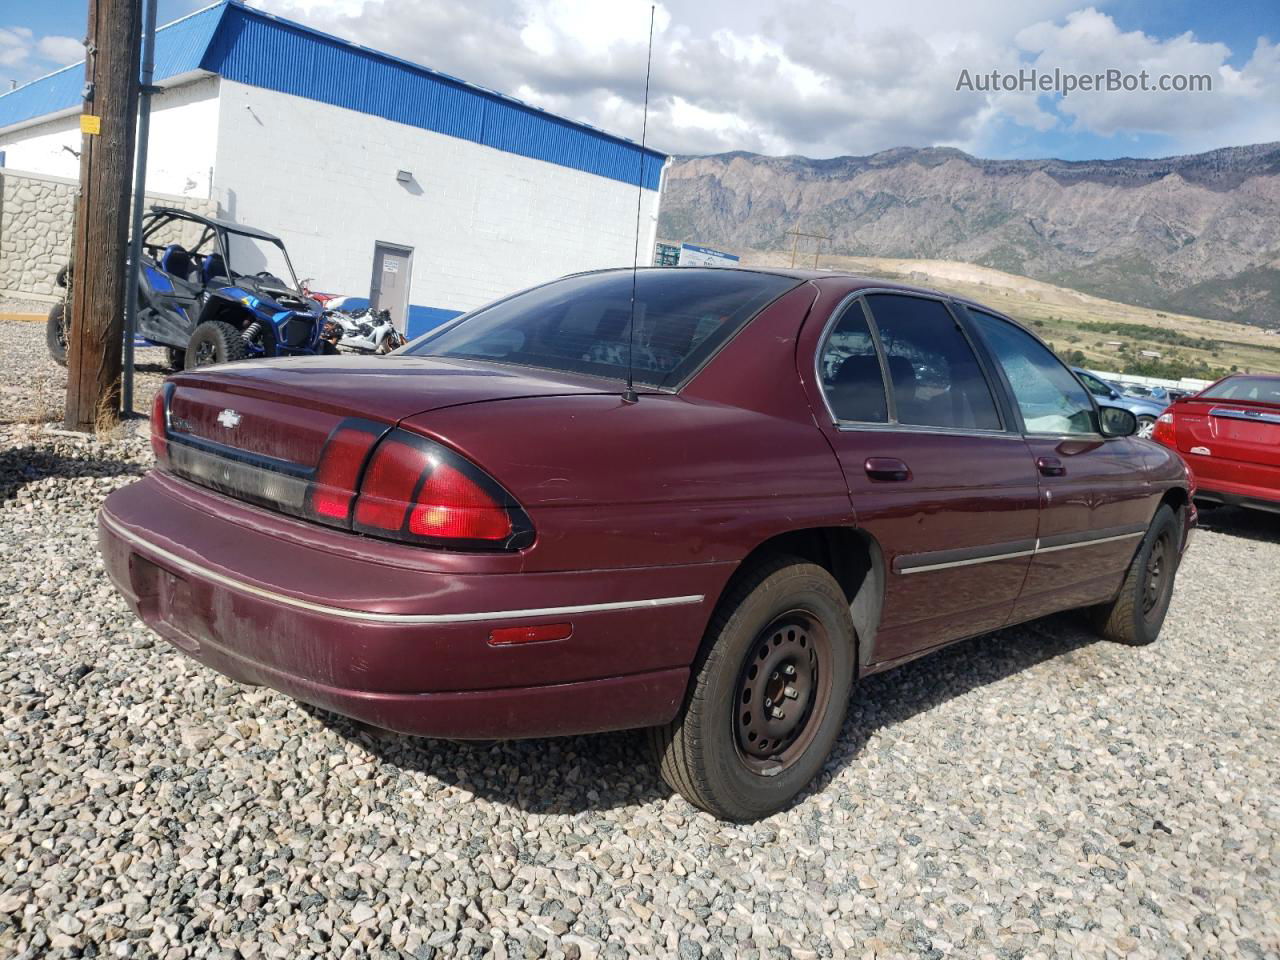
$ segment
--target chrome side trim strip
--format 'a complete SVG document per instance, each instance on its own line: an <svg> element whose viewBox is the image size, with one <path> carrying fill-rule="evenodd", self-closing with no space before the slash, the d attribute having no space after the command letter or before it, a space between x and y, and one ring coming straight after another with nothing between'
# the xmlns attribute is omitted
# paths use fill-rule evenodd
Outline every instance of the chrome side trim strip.
<svg viewBox="0 0 1280 960"><path fill-rule="evenodd" d="M1042 547L1038 544L1035 552L1039 554L1097 545L1145 536L1145 530L1123 534L1079 541L1060 545Z"/></svg>
<svg viewBox="0 0 1280 960"><path fill-rule="evenodd" d="M1078 548L1093 546L1145 536L1145 529L1139 531L1110 536L1093 538L1070 543L1051 546L1041 546L1041 541L1037 539L1035 547L1031 550L1016 551L962 560L904 568L896 571L899 575L907 575L981 564Z"/></svg>
<svg viewBox="0 0 1280 960"><path fill-rule="evenodd" d="M186 572L230 589L294 608L355 621L407 625L422 625L496 621L521 618L576 615L576 614L657 608L701 603L706 595L691 595L576 605L452 614L395 614L356 610L315 603L275 592L239 579L224 575L180 557L137 536L124 528L108 514L100 513L101 522L119 537L131 545L158 557Z"/></svg>
<svg viewBox="0 0 1280 960"><path fill-rule="evenodd" d="M906 575L980 564L1034 555L1036 551L1034 549L967 559L905 568L897 571L900 575Z"/></svg>

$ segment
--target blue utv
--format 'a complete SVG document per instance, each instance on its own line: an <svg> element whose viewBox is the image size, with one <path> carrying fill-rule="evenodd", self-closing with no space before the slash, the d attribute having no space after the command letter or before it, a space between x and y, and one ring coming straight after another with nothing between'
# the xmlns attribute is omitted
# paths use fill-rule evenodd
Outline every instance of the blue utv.
<svg viewBox="0 0 1280 960"><path fill-rule="evenodd" d="M143 221L137 336L150 345L167 347L171 367L184 369L250 358L334 353L333 345L322 337L324 322L323 309L302 290L282 241L266 231L169 207L153 206ZM48 343L53 359L65 365L66 323L61 303L50 312ZM65 267L58 280L70 287L72 272Z"/></svg>

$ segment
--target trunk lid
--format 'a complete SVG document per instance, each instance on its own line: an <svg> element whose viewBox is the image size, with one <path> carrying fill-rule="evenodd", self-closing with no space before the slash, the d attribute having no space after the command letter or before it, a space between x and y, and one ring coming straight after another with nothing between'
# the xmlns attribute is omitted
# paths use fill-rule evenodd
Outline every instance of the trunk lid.
<svg viewBox="0 0 1280 960"><path fill-rule="evenodd" d="M317 464L325 442L340 423L353 417L390 427L406 417L450 406L527 397L617 393L608 381L553 372L428 357L360 357L346 356L253 361L176 375L169 382L169 430L174 439L208 444L309 469Z"/></svg>
<svg viewBox="0 0 1280 960"><path fill-rule="evenodd" d="M1280 405L1262 402L1219 399L1206 397L1181 402L1174 407L1177 445L1181 453L1212 457L1216 459L1280 467Z"/></svg>

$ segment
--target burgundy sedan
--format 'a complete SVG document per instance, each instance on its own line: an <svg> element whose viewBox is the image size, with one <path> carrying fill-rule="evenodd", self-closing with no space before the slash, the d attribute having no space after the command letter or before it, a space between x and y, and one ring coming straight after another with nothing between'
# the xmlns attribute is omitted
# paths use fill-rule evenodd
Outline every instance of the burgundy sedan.
<svg viewBox="0 0 1280 960"><path fill-rule="evenodd" d="M1211 505L1233 505L1280 514L1280 375L1239 374L1226 377L1193 396L1178 398L1158 420L1152 438L1186 457L1196 481L1195 498Z"/></svg>
<svg viewBox="0 0 1280 960"><path fill-rule="evenodd" d="M1145 644L1158 635L1194 516L1184 463L1167 449L1137 438L1131 412L1104 409L1040 340L994 310L936 293L820 273L680 268L598 272L568 277L494 303L421 338L389 358L294 358L209 368L170 377L155 402L151 430L158 468L109 497L100 514L101 547L109 574L142 620L186 654L226 674L393 731L447 738L537 737L647 726L662 776L692 802L722 817L749 820L782 808L818 773L838 735L855 681L958 640L1069 608L1088 607L1104 637Z"/></svg>

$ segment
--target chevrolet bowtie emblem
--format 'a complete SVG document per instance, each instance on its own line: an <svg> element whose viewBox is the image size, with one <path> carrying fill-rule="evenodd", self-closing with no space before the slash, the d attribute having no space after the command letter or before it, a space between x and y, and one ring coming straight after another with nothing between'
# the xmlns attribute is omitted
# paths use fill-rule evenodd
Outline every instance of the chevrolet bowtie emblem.
<svg viewBox="0 0 1280 960"><path fill-rule="evenodd" d="M223 410L217 417L218 422L227 429L234 429L241 421L241 415L233 409L228 408Z"/></svg>

